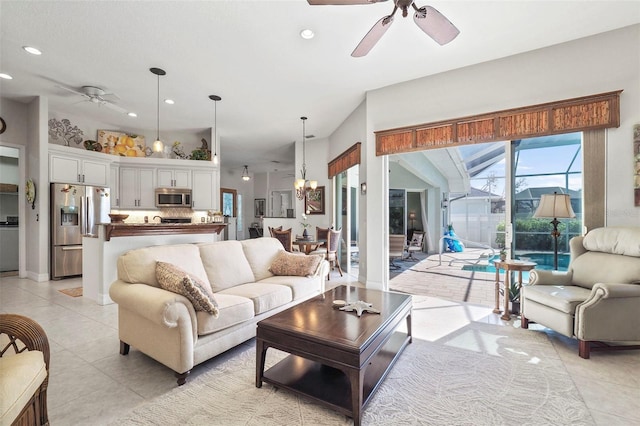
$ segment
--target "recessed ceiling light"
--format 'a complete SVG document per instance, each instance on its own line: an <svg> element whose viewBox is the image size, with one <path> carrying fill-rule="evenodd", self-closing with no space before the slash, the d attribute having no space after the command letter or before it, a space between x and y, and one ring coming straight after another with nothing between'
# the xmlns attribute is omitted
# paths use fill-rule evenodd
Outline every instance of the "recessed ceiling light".
<svg viewBox="0 0 640 426"><path fill-rule="evenodd" d="M42 53L40 50L34 47L30 46L23 46L23 49L27 52L33 55L41 55Z"/></svg>
<svg viewBox="0 0 640 426"><path fill-rule="evenodd" d="M5 73L0 73L0 78L10 80L14 78L10 75Z"/></svg>
<svg viewBox="0 0 640 426"><path fill-rule="evenodd" d="M130 117L137 117L137 114L133 112L129 112L127 115Z"/></svg>
<svg viewBox="0 0 640 426"><path fill-rule="evenodd" d="M311 39L313 38L315 34L314 33L311 29L304 29L300 32L300 36L304 39Z"/></svg>
<svg viewBox="0 0 640 426"><path fill-rule="evenodd" d="M167 104L171 105L175 104L174 100L170 99L166 99L163 101Z"/></svg>

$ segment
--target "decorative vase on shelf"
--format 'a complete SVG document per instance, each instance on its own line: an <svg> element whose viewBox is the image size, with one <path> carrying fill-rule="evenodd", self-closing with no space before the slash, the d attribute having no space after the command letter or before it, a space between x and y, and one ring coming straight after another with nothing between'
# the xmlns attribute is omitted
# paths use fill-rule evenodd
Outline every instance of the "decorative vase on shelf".
<svg viewBox="0 0 640 426"><path fill-rule="evenodd" d="M303 233L304 234L302 234L305 239L308 238L309 234L308 236L307 228L304 228Z"/></svg>

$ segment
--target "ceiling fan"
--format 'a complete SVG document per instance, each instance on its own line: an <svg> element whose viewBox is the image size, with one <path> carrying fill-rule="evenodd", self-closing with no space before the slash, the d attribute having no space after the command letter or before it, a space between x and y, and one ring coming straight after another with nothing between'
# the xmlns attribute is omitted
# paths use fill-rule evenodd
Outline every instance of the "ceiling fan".
<svg viewBox="0 0 640 426"><path fill-rule="evenodd" d="M106 107L120 113L127 113L127 110L106 99L105 96L111 96L118 98L114 93L108 93L102 89L94 86L83 86L78 90L61 85L55 85L58 87L86 98L86 102L90 102L97 105Z"/></svg>
<svg viewBox="0 0 640 426"><path fill-rule="evenodd" d="M393 22L394 16L398 9L402 10L403 17L407 17L409 8L414 8L414 21L420 29L441 45L447 44L457 37L460 31L443 15L437 10L430 6L424 6L419 8L415 5L414 0L394 0L394 7L392 12L378 21L363 38L351 54L352 57L361 57L366 55L370 51L389 28ZM308 0L309 5L339 5L370 4L386 0Z"/></svg>

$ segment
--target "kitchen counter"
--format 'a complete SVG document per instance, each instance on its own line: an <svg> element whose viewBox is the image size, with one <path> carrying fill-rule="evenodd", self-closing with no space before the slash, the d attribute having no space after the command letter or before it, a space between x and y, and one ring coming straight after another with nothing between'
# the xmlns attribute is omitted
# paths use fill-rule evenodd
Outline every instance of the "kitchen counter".
<svg viewBox="0 0 640 426"><path fill-rule="evenodd" d="M227 224L223 223L188 223L184 224L170 223L112 223L110 224L104 224L105 232L105 241L109 241L112 237L135 236L161 235L178 234L194 234L213 233L220 234Z"/></svg>

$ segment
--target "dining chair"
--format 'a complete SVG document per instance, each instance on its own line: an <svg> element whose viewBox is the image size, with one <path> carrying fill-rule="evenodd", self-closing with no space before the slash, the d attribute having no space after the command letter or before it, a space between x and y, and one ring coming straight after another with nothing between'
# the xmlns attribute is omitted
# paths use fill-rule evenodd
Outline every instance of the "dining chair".
<svg viewBox="0 0 640 426"><path fill-rule="evenodd" d="M326 241L328 241L330 228L325 228L317 227L316 225L316 241L325 241L325 243L323 243L317 247L314 251L315 254L322 254L324 255L327 251L327 245Z"/></svg>
<svg viewBox="0 0 640 426"><path fill-rule="evenodd" d="M293 252L292 235L292 229L290 228L286 230L279 230L275 228L271 229L272 236L280 241L287 252Z"/></svg>
<svg viewBox="0 0 640 426"><path fill-rule="evenodd" d="M270 226L268 227L269 231L271 237L274 237L273 231L275 230L282 231L282 226L276 227L270 227Z"/></svg>
<svg viewBox="0 0 640 426"><path fill-rule="evenodd" d="M337 266L339 272L341 277L343 276L343 272L340 265L339 261L337 257L337 252L341 239L341 229L337 230L329 229L325 251L315 250L309 254L315 254L324 255L326 260L330 263L330 271L334 269ZM326 280L330 280L330 272L329 273Z"/></svg>
<svg viewBox="0 0 640 426"><path fill-rule="evenodd" d="M403 260L406 238L404 234L393 234L389 236L389 257L390 263L389 268L396 270L402 268L394 262L397 259Z"/></svg>

